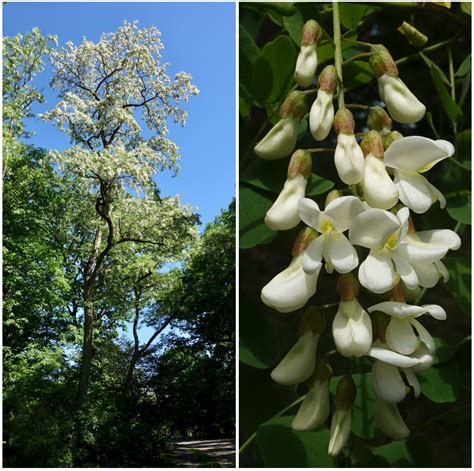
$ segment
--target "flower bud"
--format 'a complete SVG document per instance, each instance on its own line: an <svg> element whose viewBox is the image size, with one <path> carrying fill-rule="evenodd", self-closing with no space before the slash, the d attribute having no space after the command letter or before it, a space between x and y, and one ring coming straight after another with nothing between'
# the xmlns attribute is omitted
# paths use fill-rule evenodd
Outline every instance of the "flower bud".
<svg viewBox="0 0 474 471"><path fill-rule="evenodd" d="M313 376L307 381L309 383L309 389L303 402L293 420L291 426L294 430L303 431L316 429L326 421L329 415L330 410L329 391L329 382L332 372L329 366L323 361L318 358L316 361L316 367Z"/></svg>
<svg viewBox="0 0 474 471"><path fill-rule="evenodd" d="M371 314L371 319L373 331L375 339L379 339L382 343L386 343L386 330L388 325L390 321L390 316L382 312L378 311L373 311Z"/></svg>
<svg viewBox="0 0 474 471"><path fill-rule="evenodd" d="M314 101L310 111L310 117L309 121L311 133L315 140L320 141L324 140L328 135L331 129L334 117L333 99L335 91L337 88L337 74L334 66L326 66L320 74L318 81L319 88L316 100Z"/></svg>
<svg viewBox="0 0 474 471"><path fill-rule="evenodd" d="M301 383L309 378L313 374L316 362L316 354L319 337L319 334L314 334L311 330L307 330L297 341L287 354L281 361L271 374L272 379L279 384L286 385L293 385Z"/></svg>
<svg viewBox="0 0 474 471"><path fill-rule="evenodd" d="M308 87L311 83L315 75L318 63L316 48L318 42L321 36L321 30L319 24L313 20L309 20L304 25L302 34L300 51L297 59L294 77L297 84L302 87Z"/></svg>
<svg viewBox="0 0 474 471"><path fill-rule="evenodd" d="M254 148L255 153L261 158L270 160L282 158L287 156L293 151L296 144L298 127L299 121L306 111L305 97L302 92L293 91L285 100L280 109L280 120Z"/></svg>
<svg viewBox="0 0 474 471"><path fill-rule="evenodd" d="M352 114L350 110L346 108L342 108L337 111L334 120L334 129L337 134L341 134L341 133L350 135L354 134L355 122Z"/></svg>
<svg viewBox="0 0 474 471"><path fill-rule="evenodd" d="M312 241L318 236L318 232L313 228L306 226L299 232L297 236L293 245L292 251L292 255L295 256L303 253Z"/></svg>
<svg viewBox="0 0 474 471"><path fill-rule="evenodd" d="M380 135L377 131L372 130L366 134L361 142L361 148L365 157L371 154L379 159L383 159L384 152L384 148L382 139Z"/></svg>
<svg viewBox="0 0 474 471"><path fill-rule="evenodd" d="M403 136L400 132L396 131L392 131L384 137L384 150L387 150L389 147L394 141L399 139L403 137Z"/></svg>
<svg viewBox="0 0 474 471"><path fill-rule="evenodd" d="M399 440L407 438L410 432L403 420L396 405L394 404L390 404L384 401L377 396L375 396L374 409L374 418L376 426L387 436L395 440Z"/></svg>
<svg viewBox="0 0 474 471"><path fill-rule="evenodd" d="M267 213L265 219L265 223L270 229L277 230L287 230L295 227L300 221L298 210L298 203L300 199L304 198L308 179L311 173L312 160L309 152L298 150L292 155L288 169L288 177L284 184L284 186L277 199Z"/></svg>
<svg viewBox="0 0 474 471"><path fill-rule="evenodd" d="M339 276L336 287L338 293L342 301L352 301L358 297L360 287L358 282L355 276L351 273L347 273Z"/></svg>
<svg viewBox="0 0 474 471"><path fill-rule="evenodd" d="M375 106L370 108L367 119L367 126L370 130L374 130L379 132L383 135L388 134L392 127L392 120L389 116L384 109L378 106Z"/></svg>
<svg viewBox="0 0 474 471"><path fill-rule="evenodd" d="M351 415L351 409L347 410L336 410L334 414L331 422L330 439L328 449L328 455L335 457L340 453L345 445L350 435L352 422Z"/></svg>
<svg viewBox="0 0 474 471"><path fill-rule="evenodd" d="M410 44L415 46L420 47L424 45L428 40L427 36L422 33L413 26L405 21L404 21L401 26L397 29L407 40Z"/></svg>
<svg viewBox="0 0 474 471"><path fill-rule="evenodd" d="M336 390L335 404L337 409L345 410L349 410L352 406L356 397L357 392L356 387L351 375L346 375L341 378L338 383Z"/></svg>
<svg viewBox="0 0 474 471"><path fill-rule="evenodd" d="M382 76L386 74L393 77L398 77L398 70L396 65L392 57L386 47L380 44L372 46L373 52L369 62L371 66L374 73L375 78L378 79Z"/></svg>
<svg viewBox="0 0 474 471"><path fill-rule="evenodd" d="M327 194L325 202L325 207L326 207L334 200L344 195L338 190L332 190Z"/></svg>

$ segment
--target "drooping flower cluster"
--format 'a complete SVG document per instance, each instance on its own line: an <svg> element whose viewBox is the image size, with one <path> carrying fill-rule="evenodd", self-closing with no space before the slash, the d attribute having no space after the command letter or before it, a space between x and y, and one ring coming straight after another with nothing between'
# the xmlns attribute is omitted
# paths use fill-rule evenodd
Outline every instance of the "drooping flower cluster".
<svg viewBox="0 0 474 471"><path fill-rule="evenodd" d="M333 100L340 83L334 65L326 66L319 74L317 95L309 113L309 129L315 141L325 140L333 127L337 135L334 163L339 177L349 188L331 191L327 196L324 210L313 200L304 196L311 171L311 149L296 149L298 123L306 111L303 92L293 91L280 108L281 119L255 148L256 154L265 159L284 158L293 152L288 169L288 177L275 203L266 214L265 222L272 230L287 230L304 223L293 246L291 264L263 287L260 297L265 304L282 313L289 313L304 307L316 293L318 279L323 266L328 274L338 272L337 291L340 303L332 322L332 335L336 349L343 357L364 357L372 359L372 382L375 394L374 415L376 425L385 434L394 439L407 438L409 431L397 407L411 389L415 397L419 396L421 387L415 374L432 365L435 348L433 338L418 318L426 314L437 320L446 320L446 311L439 305L410 305L405 300L415 298L422 288L432 288L441 279L446 283L449 275L441 260L449 250L457 250L461 243L459 236L450 229L416 231L410 213L424 214L438 199L442 208L446 205L445 197L422 175L436 164L454 154L454 147L450 142L418 136L403 137L398 131L392 131L393 121L411 125L423 118L426 109L401 80L395 63L384 45L375 45L370 62L378 85L380 97L385 103L388 113L381 106L368 109L367 131L360 143L356 139L354 118L348 108L342 107L334 114ZM332 370L325 355L319 351L318 342L324 330L324 310L311 305L303 315L298 332L299 339L271 374L274 381L286 385L304 383L308 391L292 423L294 430L311 430L323 424L330 415L329 384ZM337 388L328 453L335 456L342 450L351 432L351 410L357 395L355 384L350 374L340 378ZM306 23L295 73L295 81L306 88L313 82L317 64L316 48L321 29L313 21ZM371 293L384 296L386 300L364 307L358 300L360 285Z"/></svg>

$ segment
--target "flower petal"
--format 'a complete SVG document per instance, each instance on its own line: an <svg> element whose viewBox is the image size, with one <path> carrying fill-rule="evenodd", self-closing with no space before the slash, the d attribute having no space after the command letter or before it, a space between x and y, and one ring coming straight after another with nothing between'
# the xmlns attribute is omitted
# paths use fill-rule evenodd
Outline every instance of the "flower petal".
<svg viewBox="0 0 474 471"><path fill-rule="evenodd" d="M255 146L254 150L257 155L263 159L273 160L286 157L294 150L297 139L297 132L299 120L288 117L289 118L284 118L274 125L264 138Z"/></svg>
<svg viewBox="0 0 474 471"><path fill-rule="evenodd" d="M438 320L445 320L447 317L446 312L441 306L433 304L428 304L426 305L422 305L421 307L427 311L432 317Z"/></svg>
<svg viewBox="0 0 474 471"><path fill-rule="evenodd" d="M433 338L426 328L418 321L412 318L409 322L415 329L418 335L419 339L427 348L430 353L434 353L435 349L436 349Z"/></svg>
<svg viewBox="0 0 474 471"><path fill-rule="evenodd" d="M391 289L397 281L392 262L389 256L382 251L372 250L362 264L360 265L358 275L360 283L366 288L375 293L380 294L385 292Z"/></svg>
<svg viewBox="0 0 474 471"><path fill-rule="evenodd" d="M305 88L309 86L312 82L314 78L318 63L317 53L314 45L302 45L299 53L297 58L294 76L296 83L301 87Z"/></svg>
<svg viewBox="0 0 474 471"><path fill-rule="evenodd" d="M359 198L352 196L342 196L331 201L326 207L324 212L324 216L329 218L336 231L343 232L350 228L355 218L361 213L365 211L365 208L362 202Z"/></svg>
<svg viewBox="0 0 474 471"><path fill-rule="evenodd" d="M331 130L334 118L333 94L321 89L317 92L317 97L310 109L309 122L310 131L315 140L320 141L324 140L329 134Z"/></svg>
<svg viewBox="0 0 474 471"><path fill-rule="evenodd" d="M389 212L384 210L371 208L358 215L353 222L349 230L349 238L352 244L358 245L368 248L382 248L391 235L400 227L399 221L396 216Z"/></svg>
<svg viewBox="0 0 474 471"><path fill-rule="evenodd" d="M417 364L410 368L415 372L419 372L424 370L428 368L432 365L434 360L432 355L424 344L420 344L420 346L417 350L412 356L412 358L417 360Z"/></svg>
<svg viewBox="0 0 474 471"><path fill-rule="evenodd" d="M398 302L392 301L385 301L372 306L367 309L370 314L375 311L379 311L400 319L404 319L418 316L428 311L420 306L413 305L409 305L405 303Z"/></svg>
<svg viewBox="0 0 474 471"><path fill-rule="evenodd" d="M305 398L293 420L291 425L292 429L300 431L314 430L324 423L327 419L330 412L329 389L329 385L328 380L321 382L317 380L311 387L307 393Z"/></svg>
<svg viewBox="0 0 474 471"><path fill-rule="evenodd" d="M394 404L402 401L406 395L406 388L401 375L397 367L380 361L375 361L372 368L372 382L376 395L387 403Z"/></svg>
<svg viewBox="0 0 474 471"><path fill-rule="evenodd" d="M365 162L363 153L353 134L349 134L339 133L337 139L337 144L334 156L335 166L340 179L348 185L360 183L363 177Z"/></svg>
<svg viewBox="0 0 474 471"><path fill-rule="evenodd" d="M387 173L386 168L383 161L370 154L366 157L364 171L364 177L362 183L364 197L368 204L373 208L390 209L397 203L399 196L398 188Z"/></svg>
<svg viewBox="0 0 474 471"><path fill-rule="evenodd" d="M395 263L396 271L400 276L404 283L408 289L415 289L418 285L418 279L415 271L407 261L403 258L399 256L392 252L391 257L394 263Z"/></svg>
<svg viewBox="0 0 474 471"><path fill-rule="evenodd" d="M351 432L352 417L351 416L351 409L345 410L340 409L335 411L331 422L330 439L328 447L328 454L331 456L336 456L341 452L349 437Z"/></svg>
<svg viewBox="0 0 474 471"><path fill-rule="evenodd" d="M385 153L384 158L385 164L389 167L404 170L417 172L422 170L427 166L431 167L440 161L453 155L454 153L454 147L450 142L442 140L436 141L420 136L409 136L393 141Z"/></svg>
<svg viewBox="0 0 474 471"><path fill-rule="evenodd" d="M327 238L327 234L323 234L312 241L309 245L304 252L302 262L302 267L305 273L310 274L317 272L321 269L322 265L321 261L326 238Z"/></svg>
<svg viewBox="0 0 474 471"><path fill-rule="evenodd" d="M438 283L440 276L440 274L434 263L410 262L417 275L419 284L421 287L430 288L434 287Z"/></svg>
<svg viewBox="0 0 474 471"><path fill-rule="evenodd" d="M419 397L421 390L420 384L415 374L412 370L407 368L403 370L404 373L409 384L413 388L414 392L414 397Z"/></svg>
<svg viewBox="0 0 474 471"><path fill-rule="evenodd" d="M317 203L311 199L307 198L301 198L298 203L298 208L299 216L304 223L308 226L315 228L319 227L319 222L322 214Z"/></svg>
<svg viewBox="0 0 474 471"><path fill-rule="evenodd" d="M436 261L438 262L434 262L435 267L437 268L440 274L443 279L443 282L446 283L449 279L449 273L446 267L441 261Z"/></svg>
<svg viewBox="0 0 474 471"><path fill-rule="evenodd" d="M343 233L332 233L328 235L328 254L330 262L333 265L335 270L340 273L348 273L357 267L359 261L357 253L355 249Z"/></svg>
<svg viewBox="0 0 474 471"><path fill-rule="evenodd" d="M376 426L387 436L395 440L400 440L408 437L410 433L400 414L396 404L389 404L376 396L374 403L374 418Z"/></svg>
<svg viewBox="0 0 474 471"><path fill-rule="evenodd" d="M383 362L396 366L401 367L413 367L417 365L421 362L420 358L417 358L406 356L382 347L373 346L369 350L367 354L372 357Z"/></svg>
<svg viewBox="0 0 474 471"><path fill-rule="evenodd" d="M393 350L404 355L408 355L414 352L418 347L418 339L410 323L412 321L405 319L400 319L392 317L386 329L386 333L385 333L387 345Z"/></svg>
<svg viewBox="0 0 474 471"><path fill-rule="evenodd" d="M399 190L399 197L401 202L416 213L419 214L425 213L431 206L434 200L431 188L426 179L418 173L409 171L399 170L395 170L395 182L398 186Z"/></svg>
<svg viewBox="0 0 474 471"><path fill-rule="evenodd" d="M447 249L455 250L459 249L461 244L461 240L458 234L452 230L446 229L439 229L435 230L430 230L415 232L419 239L422 243L429 244L434 246L443 247Z"/></svg>

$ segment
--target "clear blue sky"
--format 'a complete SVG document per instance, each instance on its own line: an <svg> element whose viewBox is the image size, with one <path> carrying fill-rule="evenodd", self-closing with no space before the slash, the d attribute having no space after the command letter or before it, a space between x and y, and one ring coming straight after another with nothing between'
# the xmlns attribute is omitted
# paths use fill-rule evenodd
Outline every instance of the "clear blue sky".
<svg viewBox="0 0 474 471"><path fill-rule="evenodd" d="M220 212L221 208L226 208L235 194L235 5L231 3L9 3L3 7L3 35L10 36L28 31L37 26L43 34L54 34L58 36L59 46L63 46L67 40L79 45L84 37L97 43L103 32L114 32L126 20L131 22L137 19L141 28L154 25L161 31L164 46L163 61L170 63L168 70L170 76L179 71L185 71L193 75L193 82L200 90L200 94L184 105L189 114L186 127L170 125L170 136L181 149L181 171L175 179L168 173L161 173L156 178L163 196L182 194L182 202L196 206L204 225L214 219ZM31 142L39 147L62 150L70 146L68 137L50 124L35 119L27 121L27 129L37 131ZM44 105L38 105L32 110L36 113L41 113L53 107L57 101L56 91L49 88L51 69L48 62L44 71L34 81L43 91L48 102ZM139 331L143 342L153 333L152 329L144 327Z"/></svg>
<svg viewBox="0 0 474 471"><path fill-rule="evenodd" d="M183 202L196 206L204 224L214 219L222 208L226 208L235 194L235 5L231 3L7 3L3 8L3 35L8 36L26 32L37 26L43 34L54 34L58 36L59 46L63 46L69 40L79 45L84 35L88 40L97 42L103 32L115 32L124 20L138 20L139 27L156 26L161 32L164 46L163 61L171 64L168 69L170 77L180 70L193 75L193 82L200 90L200 94L184 105L189 113L186 128L170 124L170 136L181 149L181 171L175 179L168 173L159 174L156 179L160 186L163 196L181 194ZM27 121L28 129L37 131L31 143L44 148L62 150L70 145L67 136L48 123L43 123L39 119ZM51 71L48 63L45 70L35 81L47 98L47 104L34 107L34 112L43 112L53 107L56 102L56 91L49 89Z"/></svg>

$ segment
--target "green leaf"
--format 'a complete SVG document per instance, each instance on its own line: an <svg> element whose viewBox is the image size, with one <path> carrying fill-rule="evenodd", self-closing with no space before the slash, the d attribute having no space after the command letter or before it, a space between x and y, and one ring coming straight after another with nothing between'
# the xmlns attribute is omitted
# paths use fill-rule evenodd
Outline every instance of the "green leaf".
<svg viewBox="0 0 474 471"><path fill-rule="evenodd" d="M443 262L447 267L449 274L449 279L447 283L447 287L451 292L461 308L469 315L471 311L471 265L469 259L462 257L444 257Z"/></svg>
<svg viewBox="0 0 474 471"><path fill-rule="evenodd" d="M455 220L462 223L471 225L471 195L454 196L447 199L447 211L450 216Z"/></svg>
<svg viewBox="0 0 474 471"><path fill-rule="evenodd" d="M356 29L362 19L369 14L376 10L375 8L369 6L359 5L352 3L339 3L340 19L342 25L349 30Z"/></svg>
<svg viewBox="0 0 474 471"><path fill-rule="evenodd" d="M282 159L269 161L260 159L256 159L241 175L241 180L255 187L270 191L278 194L282 189L287 176L288 163L288 159ZM325 179L317 175L312 174L309 179L306 191L306 196L316 196L324 193L328 191L334 186L333 182Z"/></svg>
<svg viewBox="0 0 474 471"><path fill-rule="evenodd" d="M270 365L261 361L248 347L241 343L239 347L239 361L240 361L248 365L258 369L267 369Z"/></svg>
<svg viewBox="0 0 474 471"><path fill-rule="evenodd" d="M296 50L294 45L288 36L278 36L274 41L267 43L256 60L252 73L252 82L251 89L256 101L263 105L268 101L271 103L281 100L288 92L293 82L293 76L296 59Z"/></svg>
<svg viewBox="0 0 474 471"><path fill-rule="evenodd" d="M240 248L249 248L261 244L269 243L276 236L276 232L269 229L264 223L264 218L267 211L272 206L274 201L273 197L266 192L243 185L240 189L239 197L240 219Z"/></svg>
<svg viewBox="0 0 474 471"><path fill-rule="evenodd" d="M367 62L359 61L353 61L346 65L343 70L344 76L344 87L348 89L357 86L367 83L373 78L373 72L370 66Z"/></svg>
<svg viewBox="0 0 474 471"><path fill-rule="evenodd" d="M352 410L352 432L360 438L373 438L375 434L375 425L373 415L374 392L371 379L371 373L365 374L353 374L352 377L356 385L357 393ZM331 393L335 395L337 385L341 377L333 377L330 382L330 387Z"/></svg>
<svg viewBox="0 0 474 471"><path fill-rule="evenodd" d="M291 422L295 416L285 416L272 419L260 426L257 430L257 442L265 467L280 468L285 467L292 468L315 467L334 467L334 459L329 456L327 452L329 441L330 432L324 425L313 431L297 432L291 429Z"/></svg>
<svg viewBox="0 0 474 471"><path fill-rule="evenodd" d="M450 121L454 123L463 116L463 113L459 106L455 103L450 94L446 88L443 82L439 72L437 68L432 65L430 68L430 72L436 89L441 102L443 108Z"/></svg>
<svg viewBox="0 0 474 471"><path fill-rule="evenodd" d="M463 77L468 74L471 70L471 54L468 54L459 67L455 74L456 77Z"/></svg>
<svg viewBox="0 0 474 471"><path fill-rule="evenodd" d="M407 448L407 443L404 439L404 441L394 441L386 445L381 446L377 447L372 450L374 455L382 458L386 460L389 465L393 467L403 467L408 466L413 464L413 461L411 457Z"/></svg>
<svg viewBox="0 0 474 471"><path fill-rule="evenodd" d="M458 397L459 393L460 374L458 364L454 361L450 361L432 367L417 374L421 385L422 394L432 401L438 403L447 403L456 401Z"/></svg>
<svg viewBox="0 0 474 471"><path fill-rule="evenodd" d="M269 11L284 16L290 16L294 14L297 10L295 6L290 3L274 2L256 2L251 5L260 5L260 7L264 8Z"/></svg>
<svg viewBox="0 0 474 471"><path fill-rule="evenodd" d="M240 60L243 54L253 65L260 53L260 50L251 36L244 27L240 24L239 31L239 46Z"/></svg>
<svg viewBox="0 0 474 471"><path fill-rule="evenodd" d="M471 170L471 129L467 129L457 134L456 139L456 145L455 147L456 151L453 157L457 163L467 170Z"/></svg>
<svg viewBox="0 0 474 471"><path fill-rule="evenodd" d="M461 10L468 15L471 16L472 5L471 1L464 1L462 2L461 3Z"/></svg>
<svg viewBox="0 0 474 471"><path fill-rule="evenodd" d="M302 13L298 10L295 14L291 16L287 16L283 17L283 22L284 26L292 40L293 40L298 48L300 46L302 31L304 24L304 19Z"/></svg>
<svg viewBox="0 0 474 471"><path fill-rule="evenodd" d="M440 76L443 81L448 86L450 86L450 81L440 67L420 51L419 54L429 69L434 68L437 70Z"/></svg>

